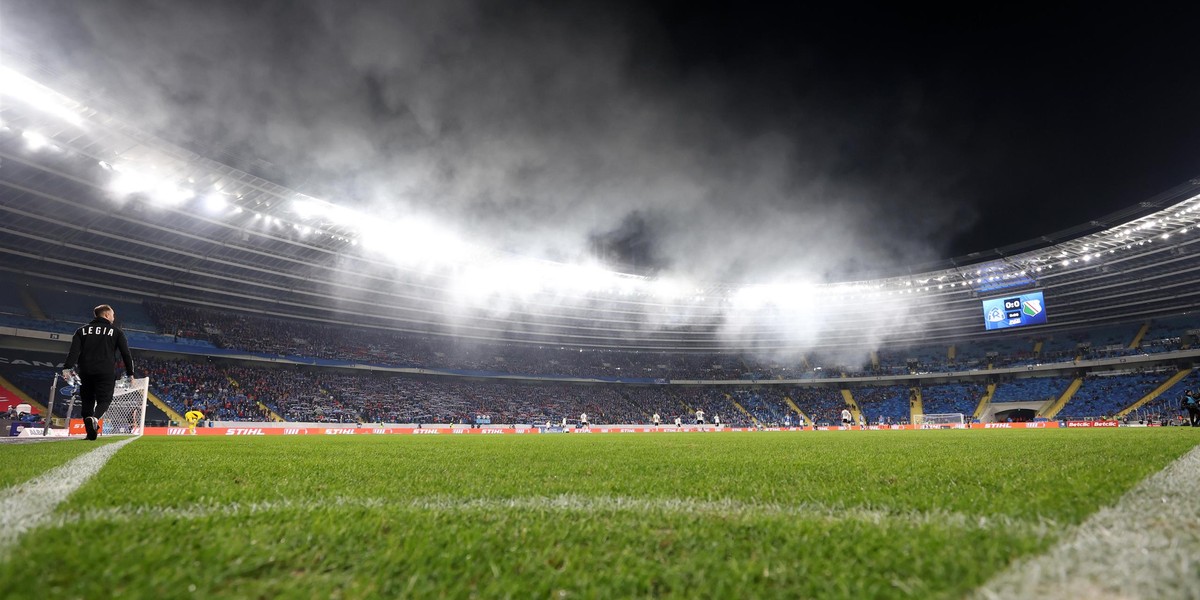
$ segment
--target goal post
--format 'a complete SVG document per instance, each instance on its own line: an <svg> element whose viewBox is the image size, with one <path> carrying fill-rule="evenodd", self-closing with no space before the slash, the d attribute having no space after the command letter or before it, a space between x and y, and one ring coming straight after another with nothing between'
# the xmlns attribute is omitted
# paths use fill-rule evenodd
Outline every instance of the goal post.
<svg viewBox="0 0 1200 600"><path fill-rule="evenodd" d="M114 389L113 400L104 414L99 416L102 426L100 435L141 435L144 430L145 417L148 398L148 377L131 380L118 380ZM80 418L78 392L79 383L77 378L61 390L57 390L57 374L51 387L50 398L47 408L47 426L43 431L43 435L50 435L50 422L54 417L56 398L56 391L61 392L58 402L65 404L63 421L69 431L72 418Z"/></svg>
<svg viewBox="0 0 1200 600"><path fill-rule="evenodd" d="M118 380L113 397L113 402L100 418L103 423L101 435L141 435L144 430L146 407L148 396L148 377L130 380Z"/></svg>
<svg viewBox="0 0 1200 600"><path fill-rule="evenodd" d="M944 426L959 426L964 425L966 421L964 413L926 413L912 416L914 425L921 426L941 427Z"/></svg>

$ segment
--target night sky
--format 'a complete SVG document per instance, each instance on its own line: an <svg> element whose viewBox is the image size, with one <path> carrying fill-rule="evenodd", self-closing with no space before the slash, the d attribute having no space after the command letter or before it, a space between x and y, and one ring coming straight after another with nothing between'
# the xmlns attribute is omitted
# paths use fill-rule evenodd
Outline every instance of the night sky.
<svg viewBox="0 0 1200 600"><path fill-rule="evenodd" d="M457 224L464 234L502 247L568 261L587 253L644 270L732 280L793 275L835 279L996 248L1063 229L1132 205L1200 174L1200 52L1191 15L1160 9L1097 10L1094 6L962 5L956 10L837 3L835 7L711 2L419 2L415 3L219 2L187 7L177 2L138 0L107 2L3 0L5 51L87 85L94 101L179 144L302 190L392 216L418 212Z"/></svg>
<svg viewBox="0 0 1200 600"><path fill-rule="evenodd" d="M923 9L900 4L822 8L807 6L753 10L740 3L665 2L656 14L667 37L665 57L679 73L716 79L742 92L750 107L730 113L749 115L746 127L794 127L797 119L814 114L834 122L860 122L870 125L838 146L825 149L842 157L839 166L847 175L869 180L893 173L951 180L952 202L970 207L979 216L946 247L947 257L1024 241L1117 211L1200 174L1200 47L1190 29L1195 15L1154 8L1146 12L1045 4L1033 7L967 4L952 12L941 6Z"/></svg>

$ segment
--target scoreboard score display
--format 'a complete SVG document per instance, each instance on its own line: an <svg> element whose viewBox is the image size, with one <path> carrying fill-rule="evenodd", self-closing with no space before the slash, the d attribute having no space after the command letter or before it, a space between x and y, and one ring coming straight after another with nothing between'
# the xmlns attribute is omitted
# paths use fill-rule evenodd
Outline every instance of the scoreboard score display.
<svg viewBox="0 0 1200 600"><path fill-rule="evenodd" d="M990 330L1041 324L1047 323L1043 292L1039 291L984 300L982 304L986 329Z"/></svg>

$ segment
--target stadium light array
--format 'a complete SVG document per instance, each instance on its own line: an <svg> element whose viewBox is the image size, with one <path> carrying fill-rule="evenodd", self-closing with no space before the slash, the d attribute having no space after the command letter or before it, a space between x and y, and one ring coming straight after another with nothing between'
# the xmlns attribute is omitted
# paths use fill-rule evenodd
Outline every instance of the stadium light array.
<svg viewBox="0 0 1200 600"><path fill-rule="evenodd" d="M80 105L68 98L48 88L17 72L5 67L0 67L0 93L26 104L34 108L63 120L77 127L83 127L83 120L79 113Z"/></svg>

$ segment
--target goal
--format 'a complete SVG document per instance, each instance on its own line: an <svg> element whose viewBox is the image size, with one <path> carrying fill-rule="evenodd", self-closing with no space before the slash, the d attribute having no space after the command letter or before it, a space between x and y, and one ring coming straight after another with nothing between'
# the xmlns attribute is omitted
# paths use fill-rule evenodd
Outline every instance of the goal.
<svg viewBox="0 0 1200 600"><path fill-rule="evenodd" d="M929 414L914 415L913 419L913 423L918 426L941 427L946 427L961 426L965 424L965 418L964 413L933 413Z"/></svg>
<svg viewBox="0 0 1200 600"><path fill-rule="evenodd" d="M148 378L128 380L119 380L115 389L112 403L101 418L103 422L102 435L119 435L124 434L141 435L144 428L146 406L148 394ZM122 381L127 381L126 385L122 388Z"/></svg>
<svg viewBox="0 0 1200 600"><path fill-rule="evenodd" d="M146 406L148 395L148 377L130 380L118 380L113 397L113 401L100 419L102 423L101 435L141 435L144 429ZM67 405L62 412L69 424L71 420L81 418L78 396L78 381L74 381L72 386L65 387L63 391L71 390L63 396L69 395L69 399L59 399ZM58 377L51 388L50 401L48 408L49 415L54 415L55 391ZM49 435L50 430L47 426L44 432Z"/></svg>

